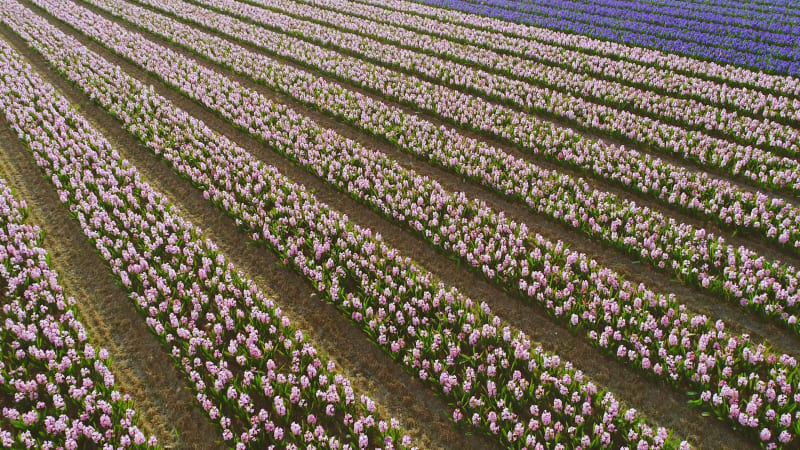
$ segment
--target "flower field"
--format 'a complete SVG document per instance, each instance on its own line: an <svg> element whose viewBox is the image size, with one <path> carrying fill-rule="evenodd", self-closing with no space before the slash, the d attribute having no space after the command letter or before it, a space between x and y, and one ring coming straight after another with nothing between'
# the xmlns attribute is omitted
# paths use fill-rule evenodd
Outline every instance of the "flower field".
<svg viewBox="0 0 800 450"><path fill-rule="evenodd" d="M12 448L475 448L577 449L796 448L800 445L800 35L800 9L793 1L599 0L0 0L0 446Z"/></svg>

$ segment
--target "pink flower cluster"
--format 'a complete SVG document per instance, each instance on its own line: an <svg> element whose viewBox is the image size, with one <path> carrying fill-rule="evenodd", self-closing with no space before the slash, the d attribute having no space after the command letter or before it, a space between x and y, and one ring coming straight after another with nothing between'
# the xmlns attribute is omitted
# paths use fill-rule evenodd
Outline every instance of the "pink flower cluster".
<svg viewBox="0 0 800 450"><path fill-rule="evenodd" d="M800 209L783 199L753 191L704 172L696 172L623 146L610 145L539 119L533 116L448 87L403 74L370 62L342 54L286 36L300 34L326 45L336 45L374 60L391 60L395 63L408 65L408 71L426 71L426 77L438 79L449 73L458 79L471 69L448 70L448 62L426 64L430 57L292 18L231 0L199 0L204 4L210 4L281 32L269 32L253 25L243 28L252 36L256 36L261 46L274 47L277 40L282 48L279 54L346 80L395 100L437 115L445 119L510 142L524 149L590 173L679 208L707 217L724 226L751 230L789 248L800 249ZM686 145L680 152L688 157L692 154L713 165L731 166L734 172L765 186L775 182L779 188L795 185L800 189L800 170L792 168L799 163L791 158L780 158L757 149L743 150L744 159L737 162L732 153L710 152L697 139L685 141ZM787 166L769 166L762 160L751 171L747 165L751 155L759 154L786 162ZM508 90L497 88L499 82L486 81L471 85L476 89L495 89L498 97L509 97ZM518 93L525 101L550 103L526 88ZM566 108L563 113L573 116L582 114L580 109ZM664 133L658 140L672 143L673 136ZM778 229L787 236L779 239ZM615 114L610 116L614 121L621 115ZM190 5L182 8L191 12Z"/></svg>
<svg viewBox="0 0 800 450"><path fill-rule="evenodd" d="M532 345L527 336L508 327L483 304L479 305L438 281L428 273L371 234L330 209L312 195L242 149L177 108L147 87L80 45L25 8L17 5L7 8L2 20L45 56L52 65L124 122L127 129L205 192L205 196L231 215L259 241L276 251L381 347L405 368L443 394L454 407L453 419L487 434L512 447L544 448L562 440L572 442L571 448L641 446L654 448L687 446L675 440L666 429L649 427L634 411L621 406L612 395L597 388L569 363ZM185 72L179 63L170 69L173 80L189 85L205 83L195 72ZM145 45L140 56L160 64L168 54ZM70 23L79 18L54 3L42 3ZM293 112L277 109L277 121L297 120ZM296 135L293 147L308 145L304 133ZM208 96L208 103L214 105L218 99ZM83 17L97 19L83 9ZM134 36L123 30L122 39Z"/></svg>
<svg viewBox="0 0 800 450"><path fill-rule="evenodd" d="M141 179L139 173L111 147L103 137L5 44L0 42L0 52L8 68L0 82L0 108L69 209L80 222L85 234L124 286L147 323L186 374L204 411L221 429L223 441L238 448L271 444L283 448L305 448L312 445L326 448L405 447L411 444L408 437L401 436L397 420L384 421L375 415L376 404L364 395L358 396L346 378L336 372L332 361L326 361L307 341L303 332L294 328L279 307L247 279L164 198ZM69 385L75 384L76 374L82 374L83 382L68 394L87 405L87 418L118 411L100 407L88 369L72 366L70 360L78 358L71 349L57 364L71 370L63 375ZM130 429L135 444L144 444L144 438L131 424L131 412L119 422L123 430ZM104 435L87 427L83 432L97 441ZM107 388L113 386L113 377L100 371ZM25 328L27 340L37 339L47 328L38 334ZM94 362L94 351L89 346L85 351L88 364ZM112 423L100 418L100 425ZM105 366L95 364L95 371ZM39 389L34 381L33 393Z"/></svg>
<svg viewBox="0 0 800 450"><path fill-rule="evenodd" d="M26 222L27 209L24 203L14 198L11 188L0 178L0 323L0 423L0 447L49 449L62 448L71 450L93 446L97 448L143 448L157 445L154 436L148 439L136 424L137 417L128 395L121 394L113 373L109 370L110 356L105 349L97 349L89 343L87 334L74 309L75 299L65 297L56 272L50 265L49 256L42 246L42 236L39 228ZM0 48L0 97L6 97L8 86L1 82L23 68L4 54L5 47Z"/></svg>
<svg viewBox="0 0 800 450"><path fill-rule="evenodd" d="M631 202L621 200L612 194L591 188L585 181L544 169L451 130L438 128L429 122L372 98L355 93L307 72L283 65L231 42L121 0L102 0L97 2L100 7L142 28L156 33L297 99L343 119L371 134L383 137L404 150L480 182L545 214L626 250L636 257L649 260L653 265L762 314L769 315L799 332L800 295L798 270L761 257L750 249L730 246L721 238ZM184 2L163 0L158 2L159 7L179 12ZM206 10L201 17L208 23L228 23L214 20L226 17ZM217 29L227 31L234 27L219 25ZM200 21L199 13L189 16ZM233 35L246 41L246 35Z"/></svg>

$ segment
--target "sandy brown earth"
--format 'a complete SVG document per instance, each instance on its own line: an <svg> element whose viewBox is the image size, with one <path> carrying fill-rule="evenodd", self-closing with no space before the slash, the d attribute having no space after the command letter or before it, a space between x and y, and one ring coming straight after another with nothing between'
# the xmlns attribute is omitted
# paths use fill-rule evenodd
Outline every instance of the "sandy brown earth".
<svg viewBox="0 0 800 450"><path fill-rule="evenodd" d="M382 413L398 417L413 437L425 447L456 448L488 448L491 442L464 434L449 421L447 404L416 379L402 371L334 308L312 296L312 287L299 276L283 268L272 253L248 244L248 236L236 230L232 220L204 200L188 181L181 179L120 128L120 124L48 68L45 61L4 28L2 37L15 44L44 76L66 94L112 143L164 192L233 259L234 263L275 298L301 328L308 330L315 345L336 360L358 389L378 400ZM572 362L630 406L639 409L655 423L672 428L676 433L702 448L746 448L754 446L731 432L729 426L688 407L683 394L639 373L609 357L603 356L583 338L552 322L539 307L527 305L455 263L400 226L390 222L279 155L198 104L179 95L157 80L60 23L59 27L138 78L156 86L157 91L293 179L314 190L319 198L360 224L381 233L385 240L473 298L487 301L496 313L546 347ZM794 334L652 269L648 264L633 262L628 254L609 248L485 189L403 153L392 146L221 68L223 73L347 136L390 155L404 166L437 179L447 189L467 192L551 239L560 239L635 281L642 281L659 292L675 292L691 309L725 321L735 329L765 340L777 350L800 356ZM169 423L184 432L169 443L180 446L192 446L184 427L173 419L176 404L167 395L188 395L188 404L192 401L176 369L171 380L175 393L153 391L153 383L142 383L137 370L146 370L135 356L149 345L116 337L118 327L109 325L114 319L88 308L85 321L103 340L124 341L111 351L118 355L114 367L124 385L130 382L140 413L147 412L146 426L169 439ZM2 169L21 196L41 210L32 220L60 221L74 225L72 239L58 239L59 252L80 251L83 258L98 258L82 238L77 223L70 219L45 180L29 181L35 168L31 160L27 176L13 175L24 150L3 145ZM785 255L750 236L734 236L728 231L709 227L734 241L789 261L797 260L793 255ZM98 277L78 278L82 271L72 268L76 275L64 275L78 299L112 287L88 289L84 287ZM645 204L651 202L594 179L592 184ZM710 226L669 208L656 207L685 222ZM542 163L535 157L501 143L489 140L512 153ZM102 265L106 280L118 290L115 298L128 300ZM129 307L128 322L137 323L135 309L124 301L117 301ZM194 424L202 432L216 433L210 425ZM79 260L72 257L61 260L65 265ZM158 347L151 352L168 359ZM70 249L84 243L84 250ZM143 333L149 333L140 320Z"/></svg>

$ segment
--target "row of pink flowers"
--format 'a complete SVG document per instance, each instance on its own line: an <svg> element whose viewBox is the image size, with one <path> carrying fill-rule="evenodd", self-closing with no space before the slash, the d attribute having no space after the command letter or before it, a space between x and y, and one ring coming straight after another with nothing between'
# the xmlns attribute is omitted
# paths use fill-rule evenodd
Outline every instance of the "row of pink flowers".
<svg viewBox="0 0 800 450"><path fill-rule="evenodd" d="M729 246L722 238L664 216L658 212L618 198L612 194L591 188L585 181L544 169L481 142L448 130L441 129L424 120L372 98L355 93L307 72L283 65L231 42L122 0L99 0L97 6L139 27L151 31L298 100L347 121L369 133L385 138L406 151L485 185L511 198L520 200L537 211L628 251L636 257L650 260L657 267L760 313L772 316L799 331L798 316L800 309L800 277L797 270L764 258L748 248ZM227 16L204 12L205 23L238 39L246 40L246 35L236 33L237 28L223 19ZM175 12L185 5L177 0L160 0L158 6ZM198 19L197 15L181 16Z"/></svg>
<svg viewBox="0 0 800 450"><path fill-rule="evenodd" d="M26 222L27 210L24 202L17 200L5 180L0 179L0 321L0 400L0 447L49 449L62 448L72 450L93 445L97 448L143 448L157 445L154 436L148 439L137 425L137 416L129 396L118 391L120 387L109 367L110 355L104 348L97 349L89 343L89 336L76 313L74 299L65 297L56 272L51 266L48 253L42 246L42 233L38 227ZM0 40L0 109L5 109L8 86L3 81L24 67L6 56L7 46Z"/></svg>
<svg viewBox="0 0 800 450"><path fill-rule="evenodd" d="M224 76L74 4L61 4L47 0L36 0L50 13L165 81L169 85L201 103L351 195L408 226L434 244L456 254L481 273L547 309L556 318L586 332L589 340L621 360L678 387L690 385L704 392L705 406L720 417L735 421L757 436L765 429L772 437L764 443L772 446L792 440L800 421L792 412L800 397L793 378L798 362L788 355L776 355L761 345L754 345L747 335L726 332L723 322L711 323L706 316L691 314L671 296L656 294L642 285L636 286L585 256L538 236L530 237L526 228L459 194L448 193L434 182L401 168L380 152L371 151L246 88ZM350 317L360 322L376 315L372 305L365 309L365 300L347 289L347 283L362 281L361 290L373 299L418 301L419 297L407 298L406 291L419 295L415 289L386 290L405 269L391 269L389 278L370 279L379 245L365 245L364 238L345 230L346 240L314 237L286 247L269 222L275 203L247 197L233 204L229 189L249 191L254 179L242 178L250 162L236 167L221 188L208 188L209 196L235 215L259 238L282 251L303 270L309 259L315 269L304 273L318 283L326 283L326 272L341 269L344 279L332 278L334 290L325 289L335 300L345 298L341 305L365 310ZM393 351L403 349L407 332L416 337L416 323L410 329L393 325L381 327L378 321L378 342ZM301 233L331 220L300 221L282 216L282 226ZM232 163L202 163L189 174L201 187L210 185L198 173L212 167L214 176ZM360 266L350 259L325 258L330 252L363 255L366 266ZM69 64L74 58L60 57L55 63ZM198 157L194 154L181 162L192 163ZM69 66L60 71L70 74L76 69ZM391 312L377 318L394 320ZM436 294L427 296L441 306ZM398 256L386 246L394 261ZM176 147L167 143L164 152ZM365 289L365 282L375 289Z"/></svg>
<svg viewBox="0 0 800 450"><path fill-rule="evenodd" d="M610 145L595 139L585 138L573 131L536 118L530 115L457 90L409 76L363 60L342 54L286 36L297 33L296 27L305 27L320 34L319 41L334 41L354 51L361 51L364 38L355 35L345 36L338 32L231 0L200 0L204 4L213 3L248 19L280 29L282 33L270 32L252 24L246 31L264 47L274 47L276 40L283 49L279 53L300 63L309 65L395 100L437 115L445 119L510 142L524 149L611 181L695 214L707 217L725 226L749 229L777 242L773 229L789 233L782 244L792 249L800 249L800 210L782 198L762 194L736 185L724 179L688 169L622 146ZM760 167L755 173L739 166L742 176L749 177L759 173L765 177L759 182L800 186L800 170L770 170ZM418 62L412 52L385 46L379 57L401 60L419 70L430 70L429 76L436 78L443 70ZM713 164L728 166L731 161L718 155L703 155ZM792 166L800 163L791 159L781 158ZM195 14L207 16L208 12L199 11ZM700 147L687 146L702 153ZM528 98L535 99L533 93L527 93Z"/></svg>
<svg viewBox="0 0 800 450"><path fill-rule="evenodd" d="M204 412L221 428L223 441L239 448L269 444L284 448L315 446L334 448L392 447L411 444L408 438L401 437L397 420L384 421L375 416L376 404L365 395L358 396L346 378L335 372L335 366L306 341L303 331L293 328L278 306L247 279L164 198L141 179L139 173L113 149L101 135L6 45L1 50L14 67L4 78L1 104L13 128L24 142L73 215L80 221L83 231L112 270L151 328L185 373ZM74 395L82 395L94 385L84 383ZM87 346L88 363L93 361L93 350ZM145 440L136 433L133 441L139 445ZM69 357L60 363L69 366Z"/></svg>
<svg viewBox="0 0 800 450"><path fill-rule="evenodd" d="M23 8L19 7L3 20L40 51L57 68L122 121L131 133L204 191L205 196L234 217L256 239L276 251L318 289L319 293L351 318L374 342L414 375L428 383L453 405L453 420L490 435L509 447L570 448L637 446L652 448L687 446L671 437L667 429L650 427L632 410L623 408L611 394L597 388L569 363L532 345L528 336L514 330L493 314L485 304L480 305L440 282L366 229L360 228L315 199L310 193L252 157L249 153L177 108L168 101ZM187 86L204 82L175 59L176 65L161 74ZM275 110L261 118L287 124L301 119L275 104ZM136 59L149 59L164 68L163 51L144 44ZM299 134L295 141L286 136L278 136L283 147L304 145ZM79 19L65 10L63 20ZM56 10L60 5L48 3L46 8ZM216 77L210 83L226 82ZM133 36L123 31L123 39Z"/></svg>
<svg viewBox="0 0 800 450"><path fill-rule="evenodd" d="M589 112L585 120L577 119L575 124L590 126L594 116L622 115L633 119L624 123L625 129L609 129L609 119L601 120L599 127L592 128L608 132L620 132L646 130L645 137L659 131L663 134L680 135L669 125L675 125L701 133L688 133L704 140L704 133L711 131L735 142L790 156L797 155L800 148L800 138L795 128L766 118L743 114L693 100L672 97L591 76L583 72L575 72L541 63L535 60L500 53L411 30L398 26L378 22L369 14L374 7L340 0L259 0L252 2L274 11L351 32L389 44L402 46L416 52L431 54L455 63L447 69L459 73L467 66L473 79L497 80L496 89L510 91L527 90L546 100L550 111L553 103L562 103L561 109L574 109ZM510 80L489 74L509 77L545 88L537 89L530 84L513 82L506 86ZM432 64L444 71L441 59L432 58L424 64ZM714 145L729 146L723 141L713 140ZM610 106L614 108L598 108L594 103ZM448 80L453 78L452 73L441 75ZM536 103L536 109L542 109L543 105ZM526 97L517 95L516 102ZM615 125L622 124L621 119L617 119Z"/></svg>
<svg viewBox="0 0 800 450"><path fill-rule="evenodd" d="M531 55L535 55L540 44L546 44L577 51L584 54L602 56L617 60L632 62L643 66L656 68L713 81L752 88L780 95L800 96L800 79L791 76L773 75L733 65L717 63L641 47L600 40L586 36L566 33L498 19L461 12L456 10L439 8L408 0L359 0L363 3L412 14L437 21L430 31L435 34L448 34L457 29L462 31L464 40L471 42L483 39L508 42L511 37L517 49L522 49Z"/></svg>

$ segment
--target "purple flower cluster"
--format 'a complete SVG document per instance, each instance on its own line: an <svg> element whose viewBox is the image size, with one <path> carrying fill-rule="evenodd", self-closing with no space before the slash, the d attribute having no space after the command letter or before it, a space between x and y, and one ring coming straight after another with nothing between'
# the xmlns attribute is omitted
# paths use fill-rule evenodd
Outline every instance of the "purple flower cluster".
<svg viewBox="0 0 800 450"><path fill-rule="evenodd" d="M532 345L527 335L511 329L488 309L443 284L380 240L316 200L313 195L177 108L145 86L17 4L7 10L2 20L39 51L62 73L68 74L77 85L123 121L126 128L179 172L204 190L204 195L231 215L253 234L253 238L270 246L313 283L320 293L346 314L385 351L408 370L446 396L454 407L453 420L489 434L511 447L564 448L613 447L675 448L688 446L673 439L666 429L649 427L633 410L622 407L611 394L600 390L569 363ZM203 80L174 66L171 79L189 86ZM168 54L147 46L138 57L158 61ZM277 121L289 120L293 113L276 108ZM302 132L291 145L306 146ZM77 19L63 11L64 20ZM57 3L47 3L47 8L58 9ZM123 30L122 39L133 36Z"/></svg>
<svg viewBox="0 0 800 450"><path fill-rule="evenodd" d="M302 116L173 51L152 42L76 5L37 0L38 4L68 24L155 75L184 94L195 99L350 194L417 231L434 244L456 254L480 272L546 308L555 317L585 331L589 339L605 351L677 387L693 386L701 392L698 401L718 416L735 422L757 437L765 428L771 437L765 444L772 446L792 440L800 419L793 411L800 399L796 383L797 361L786 355L777 355L743 335L727 332L723 322L711 323L706 316L691 314L671 296L661 295L627 281L583 255L536 236L530 237L525 226L513 223L461 194L446 193L438 184L403 169L379 152L369 151ZM512 343L514 354L531 355L515 346L528 338L515 339L511 330L498 334L503 323L489 312L441 285L432 292L424 292L436 283L431 276L362 229L323 215L317 207L303 206L296 217L291 206L263 196L263 167L241 150L206 162L202 152L190 149L198 141L179 142L142 136L143 142L154 142L181 173L195 181L217 204L237 218L258 239L280 252L356 322L364 325L383 348L418 371L420 378L431 380L430 363L438 380L437 388L448 394L471 378L476 362L463 339L474 337L473 351L483 335ZM112 102L114 86L83 72L101 62L84 63L74 54L58 56L76 46L63 40L40 51L54 53L51 62L101 102ZM519 442L526 429L519 416L507 415L509 428L491 427L503 408L495 403L471 403L472 409L488 405L501 410L481 410L476 423L512 442ZM39 22L19 34L44 34L36 40L53 40L60 33ZM155 100L121 98L117 105L156 105ZM425 359L424 349L445 353L438 366L435 359ZM461 371L440 373L449 366L441 361L451 361ZM449 338L460 346L442 348ZM487 382L486 393L492 399L494 390ZM501 375L516 379L513 372L499 371ZM540 430L528 421L528 431ZM130 109L117 114L130 117ZM298 240L287 240L286 233Z"/></svg>
<svg viewBox="0 0 800 450"><path fill-rule="evenodd" d="M72 450L79 448L143 448L157 445L154 436L148 439L136 424L137 417L129 397L120 393L114 375L109 369L110 357L105 349L97 349L89 343L87 333L76 314L74 299L65 297L56 272L50 265L49 256L42 246L42 236L39 228L26 222L27 209L24 203L14 198L11 188L0 178L0 322L0 447L49 449L62 448ZM4 107L8 88L5 81L17 71L26 69L17 61L7 57L5 44L0 40L0 108Z"/></svg>
<svg viewBox="0 0 800 450"><path fill-rule="evenodd" d="M729 32L731 35L781 44L791 44L792 40L791 34L796 34L800 29L789 16L797 14L786 8L764 9L763 6L768 4L744 4L737 9L722 5L680 0L609 0L605 2L596 0L580 0L580 3L593 7L602 6L606 8L597 10L606 13L616 14L628 18L642 18L646 14L660 14L684 21L687 29L707 32L711 26L718 26L720 31ZM762 32L756 35L753 31Z"/></svg>
<svg viewBox="0 0 800 450"><path fill-rule="evenodd" d="M464 42L481 42L485 45L492 46L504 43L516 43L516 50L512 44L508 51L517 52L522 48L529 57L537 58L537 50L554 44L557 48L576 51L583 57L594 55L633 63L637 66L662 69L693 77L721 82L732 85L749 87L778 95L790 94L796 96L800 93L800 79L781 75L774 75L733 65L723 64L651 49L596 39L585 35L571 34L504 20L492 17L469 14L458 10L435 7L409 0L360 0L360 2L419 17L421 23L426 23L428 33L438 35L456 32ZM575 56L566 51L563 56L568 60ZM695 87L690 83L685 89ZM680 82L681 76L674 81Z"/></svg>
<svg viewBox="0 0 800 450"><path fill-rule="evenodd" d="M632 12L641 13L657 13L681 19L695 19L687 25L694 29L705 30L709 24L717 24L725 26L721 29L730 30L733 34L741 35L749 29L765 31L766 40L778 42L789 42L790 37L777 35L777 33L797 34L800 28L792 22L790 15L798 16L790 8L772 3L756 3L750 2L733 5L729 3L699 2L688 0L609 0L605 1L591 0L584 0L583 3L596 5L603 4L612 8L615 14L624 14Z"/></svg>
<svg viewBox="0 0 800 450"><path fill-rule="evenodd" d="M138 172L111 147L108 142L3 42L0 52L13 68L1 79L0 108L70 210L144 316L147 323L186 374L205 413L221 428L223 441L238 448L271 444L283 448L304 448L311 445L328 448L406 447L411 441L401 435L397 420L383 421L375 415L376 403L353 390L348 379L337 373L332 362L326 362L306 340L303 332L294 328L278 306L248 280L165 199L142 180ZM106 394L114 380L88 345L81 353L65 349L63 358L55 361L69 386L84 381L62 397L87 410L82 420L91 423L98 421L107 431L73 427L95 440L117 438L124 444L126 437L118 434L128 429L135 444L145 443L144 436L131 425L132 413L98 399L93 379L105 380ZM25 390L16 395L35 399L36 392L52 385L45 376L24 386L14 378L17 368L30 370L35 364L11 367L8 381ZM21 417L28 425L37 421L60 432L71 425L67 418L47 419L35 410L31 418ZM29 328L11 328L26 340L59 337L57 325L37 332ZM37 358L50 358L52 352L32 346L28 351ZM70 363L73 359L95 368L96 373ZM18 358L25 358L25 349L15 340ZM6 416L15 422L21 418L11 409ZM106 413L115 417L113 431ZM72 338L63 335L63 342L72 343ZM23 272L20 280L34 272Z"/></svg>
<svg viewBox="0 0 800 450"><path fill-rule="evenodd" d="M800 209L782 199L755 192L703 172L696 172L637 151L583 136L569 128L562 128L529 114L438 84L403 74L369 62L296 40L282 53L293 52L294 59L306 63L321 59L324 72L336 71L337 76L396 100L438 115L445 119L510 142L522 148L594 174L683 209L706 216L724 226L751 229L791 249L800 249ZM407 66L408 70L424 72L426 77L466 78L471 69L464 67L446 71L447 61L426 64L433 57L401 49L356 35L344 33L232 0L199 0L203 4L209 4L281 31L268 36L267 42L290 40L285 34L312 33L320 43L335 44L353 52ZM782 158L757 149L745 148L715 138L691 136L678 127L670 126L675 135L658 132L653 138L664 145L673 143L671 151L714 167L719 167L763 185L800 191L800 170L790 169L800 163L790 158ZM503 82L497 87L495 81L465 82L468 87L484 89L503 99L518 98L527 105L551 104L545 97L536 97L534 91L520 88L517 95L507 87L519 82L501 77ZM552 107L573 119L583 118L583 112L557 103ZM624 114L604 115L609 129L616 129L615 123L624 119ZM641 131L628 131L630 139L645 139ZM594 117L591 122L600 127L600 119ZM257 27L252 26L247 31L252 34ZM778 237L778 230L787 235L782 238Z"/></svg>
<svg viewBox="0 0 800 450"><path fill-rule="evenodd" d="M590 110L597 107L569 96L615 107L606 111L593 113L604 115L629 115L631 120L624 122L618 117L611 128L609 119L602 120L595 129L621 136L627 135L628 131L649 130L648 134L663 128L662 133L677 135L673 128L666 125L674 125L705 133L709 131L739 143L791 156L798 155L800 138L796 129L769 119L755 118L692 100L669 97L655 92L634 88L530 60L484 50L477 47L419 33L402 27L376 22L371 12L376 9L359 3L339 0L310 0L313 4L275 0L251 0L255 3L275 11L389 43L406 47L418 52L430 53L449 60L532 83L546 89L536 92L531 84L495 85L509 95L520 97L519 92L531 92L543 98L551 98L547 103L564 102L574 110ZM555 100L553 90L568 94L569 100ZM590 117L576 123L588 127L594 119ZM480 72L475 72L473 78L486 77ZM464 66L453 67L459 72L464 72ZM452 80L452 75L443 73L443 78ZM339 13L339 11L351 11L353 15ZM659 146L648 141L648 145ZM637 113L632 115L625 111Z"/></svg>
<svg viewBox="0 0 800 450"><path fill-rule="evenodd" d="M554 4L544 4L539 0L525 0L513 3L500 0L465 0L470 3L498 7L536 15L550 15L563 23L578 22L583 25L606 26L620 32L628 32L709 45L716 47L731 48L749 51L747 41L755 41L759 44L766 44L758 49L766 50L782 59L791 59L794 54L788 47L794 46L796 38L790 33L782 33L770 30L774 25L788 24L791 30L791 22L787 17L779 18L769 13L765 14L752 22L759 24L755 28L736 24L726 24L714 18L720 16L713 14L704 14L709 20L700 20L680 14L669 14L658 8L650 11L643 5L631 8L627 0L613 1L603 3L595 1L569 0L562 0ZM558 12L555 8L562 8Z"/></svg>
<svg viewBox="0 0 800 450"><path fill-rule="evenodd" d="M504 20L571 33L575 33L609 41L640 46L717 62L736 65L779 74L800 75L800 52L797 48L797 37L744 27L709 24L701 21L666 15L660 12L635 11L617 7L590 2L563 0L552 2L529 0L523 2L506 0L418 0L426 4L476 14L500 18ZM763 29L769 19L758 17Z"/></svg>
<svg viewBox="0 0 800 450"><path fill-rule="evenodd" d="M480 64L505 73L537 80L541 78L534 70L539 67L548 73L557 74L552 68L561 68L569 72L555 78L561 80L568 76L580 81L578 75L585 74L583 79L607 80L622 86L630 86L677 98L693 99L709 105L734 110L746 116L770 118L782 123L797 123L800 119L800 101L786 96L797 95L796 89L772 93L760 86L744 87L755 80L718 82L695 76L684 75L680 71L666 70L645 63L618 59L625 54L604 56L589 52L585 53L555 44L537 41L489 30L481 30L453 23L439 21L429 17L382 7L372 4L334 0L304 0L312 4L372 20L372 27L383 30L378 24L392 25L404 42L413 42L416 47L441 54L446 49L448 53L473 64ZM416 37L405 30L428 36L431 43L438 44L432 48L424 36ZM480 52L481 58L474 53L463 53L467 48ZM545 69L542 64L551 68Z"/></svg>
<svg viewBox="0 0 800 450"><path fill-rule="evenodd" d="M121 0L100 0L98 6L142 28L152 31L299 100L343 119L372 134L383 137L406 151L482 183L512 198L520 200L536 210L626 250L638 258L649 259L656 267L670 271L684 279L759 312L772 316L799 331L800 296L797 270L766 259L745 247L735 248L703 228L697 229L632 202L623 201L614 195L594 189L582 180L543 169L476 140L445 129L372 98L354 93L314 75L276 62L264 56L247 50L238 45ZM181 17L200 22L244 41L250 36L236 31L247 26L234 19L206 10L192 8L179 1L161 0L157 6L173 12L182 11Z"/></svg>

